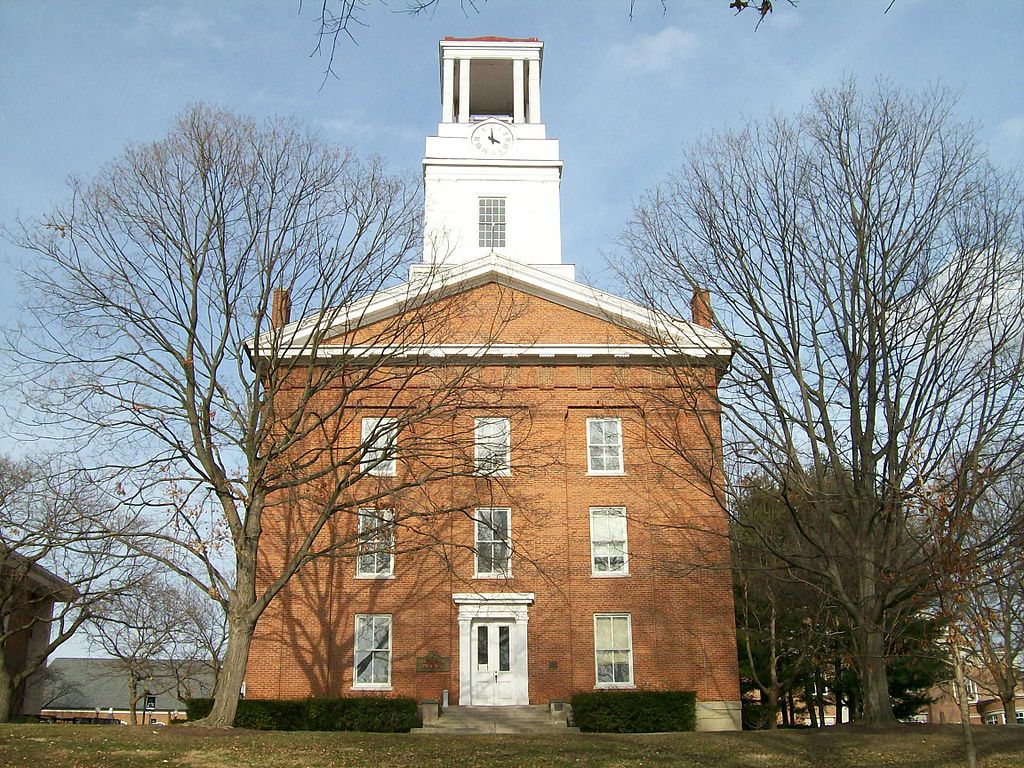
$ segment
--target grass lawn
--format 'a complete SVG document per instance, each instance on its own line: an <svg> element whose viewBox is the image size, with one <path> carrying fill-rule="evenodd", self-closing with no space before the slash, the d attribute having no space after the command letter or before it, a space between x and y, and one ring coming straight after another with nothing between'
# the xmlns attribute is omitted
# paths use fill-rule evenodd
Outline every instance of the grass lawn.
<svg viewBox="0 0 1024 768"><path fill-rule="evenodd" d="M110 768L184 766L191 768L226 768L233 765L260 768L316 768L330 766L385 768L545 766L683 766L725 768L871 767L943 768L963 765L959 726L912 725L878 733L847 726L836 729L716 734L604 735L569 734L554 736L438 736L292 732L280 733L238 730L219 731L177 726L161 728L52 725L0 725L0 767L75 768L102 766ZM991 727L975 729L983 768L1024 768L1024 728Z"/></svg>

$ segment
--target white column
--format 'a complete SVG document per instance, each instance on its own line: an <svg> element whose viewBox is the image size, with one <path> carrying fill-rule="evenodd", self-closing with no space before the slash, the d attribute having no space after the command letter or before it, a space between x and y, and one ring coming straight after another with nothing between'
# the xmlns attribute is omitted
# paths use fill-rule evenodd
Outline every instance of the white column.
<svg viewBox="0 0 1024 768"><path fill-rule="evenodd" d="M525 119L524 98L525 93L524 84L524 61L516 58L513 62L513 122L517 124L523 123Z"/></svg>
<svg viewBox="0 0 1024 768"><path fill-rule="evenodd" d="M459 60L459 113L458 122L463 123L469 123L470 91L470 59L464 58Z"/></svg>
<svg viewBox="0 0 1024 768"><path fill-rule="evenodd" d="M449 123L454 122L454 59L446 57L443 60L442 89L442 101L443 107L442 118L442 122Z"/></svg>
<svg viewBox="0 0 1024 768"><path fill-rule="evenodd" d="M540 108L540 59L530 59L528 63L529 67L529 117L528 122L533 123L541 123Z"/></svg>

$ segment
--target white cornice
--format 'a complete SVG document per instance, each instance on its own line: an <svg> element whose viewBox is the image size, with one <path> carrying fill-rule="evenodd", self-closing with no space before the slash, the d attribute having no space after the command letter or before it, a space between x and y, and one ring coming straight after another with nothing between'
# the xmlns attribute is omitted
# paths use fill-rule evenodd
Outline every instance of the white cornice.
<svg viewBox="0 0 1024 768"><path fill-rule="evenodd" d="M535 599L534 593L454 593L451 598L456 605L492 605L496 604L503 605L528 605L533 603Z"/></svg>
<svg viewBox="0 0 1024 768"><path fill-rule="evenodd" d="M296 356L309 353L314 332L322 339L352 331L403 311L412 311L432 301L490 283L506 286L624 328L665 340L664 346L621 345L621 353L638 358L641 349L649 349L648 357L687 356L696 358L719 357L727 359L732 356L732 343L716 331L661 313L653 312L622 298L556 275L543 269L492 253L474 260L442 268L349 305L328 310L291 323L278 331L267 333L246 343L257 358L272 353ZM554 350L553 356L579 357L581 351L603 349L605 355L618 356L609 345L583 345L545 346L504 345L515 356L532 355L539 349ZM418 349L433 349L436 355L486 356L503 345L442 345ZM348 346L335 348L332 353L365 356L395 352L368 346L361 351ZM331 347L320 342L317 354L328 354ZM326 329L317 327L327 323Z"/></svg>

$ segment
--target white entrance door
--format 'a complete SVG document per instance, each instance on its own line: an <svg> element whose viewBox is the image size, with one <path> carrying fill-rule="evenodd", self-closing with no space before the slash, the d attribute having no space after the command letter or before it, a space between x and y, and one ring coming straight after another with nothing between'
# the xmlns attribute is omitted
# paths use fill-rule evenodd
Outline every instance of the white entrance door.
<svg viewBox="0 0 1024 768"><path fill-rule="evenodd" d="M513 669L517 651L513 647L513 623L509 621L487 621L474 621L471 628L472 688L472 704L478 706L497 706L512 705L516 703L516 681Z"/></svg>

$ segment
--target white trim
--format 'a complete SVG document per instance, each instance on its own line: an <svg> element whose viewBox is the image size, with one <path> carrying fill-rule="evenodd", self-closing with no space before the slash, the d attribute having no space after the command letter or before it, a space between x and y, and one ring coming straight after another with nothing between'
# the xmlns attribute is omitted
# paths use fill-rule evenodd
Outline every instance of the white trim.
<svg viewBox="0 0 1024 768"><path fill-rule="evenodd" d="M624 453L622 421L621 417L615 416L596 416L586 418L587 470L587 474L593 476L620 476L625 474L624 467ZM590 435L591 423L600 421L616 421L618 425L618 468L598 470L593 469Z"/></svg>
<svg viewBox="0 0 1024 768"><path fill-rule="evenodd" d="M354 616L353 652L353 677L352 690L392 690L393 672L393 646L394 622L392 613L361 613ZM388 621L388 681L384 683L361 683L357 681L358 669L358 650L359 622L360 618L380 618L385 616Z"/></svg>
<svg viewBox="0 0 1024 768"><path fill-rule="evenodd" d="M535 593L477 593L453 593L452 598L453 602L458 605L520 605L525 606L533 604L535 600Z"/></svg>
<svg viewBox="0 0 1024 768"><path fill-rule="evenodd" d="M625 506L606 505L604 506L590 506L589 511L591 559L592 578L616 578L629 576L629 559L628 520ZM594 561L594 538L593 523L595 510L620 510L623 528L623 569L616 571L596 571ZM619 515L604 515L608 517Z"/></svg>
<svg viewBox="0 0 1024 768"><path fill-rule="evenodd" d="M361 469L371 475L385 477L393 477L397 475L397 444L398 440L397 419L393 417L380 416L382 417L361 417L361 446L363 450L363 457L361 461ZM372 466L366 461L365 456L371 451L378 453L391 454L390 459L385 461L374 459ZM377 439L367 444L368 439L376 433ZM378 444L381 438L385 438L385 444L382 448Z"/></svg>
<svg viewBox="0 0 1024 768"><path fill-rule="evenodd" d="M472 671L475 661L471 653L471 636L473 621L480 619L510 620L515 623L511 639L514 648L513 665L516 675L516 704L521 705L529 704L528 644L528 633L529 605L533 604L535 597L534 593L457 593L452 595L453 602L458 605L459 641L459 705L464 706L470 705L472 692Z"/></svg>
<svg viewBox="0 0 1024 768"><path fill-rule="evenodd" d="M256 358L271 354L298 356L309 353L308 346L313 335L323 326L323 338L339 335L433 300L491 282L496 282L608 322L654 335L664 335L674 340L673 344L654 356L705 358L712 357L731 358L734 346L726 337L717 332L659 312L654 312L627 300L546 271L542 267L514 261L498 254L488 254L470 261L433 270L430 274L404 283L343 307L330 308L248 340L245 344ZM336 350L353 355L358 348L340 348ZM640 350L646 346L639 344L624 346ZM472 345L461 348L471 351Z"/></svg>
<svg viewBox="0 0 1024 768"><path fill-rule="evenodd" d="M474 579L507 579L512 577L512 541L511 518L511 507L494 506L496 507L477 507L474 512ZM494 512L501 511L506 512L508 557L505 570L498 572L483 572L479 570L479 539L478 532L481 521L477 514L484 511ZM490 539L491 544L498 539Z"/></svg>
<svg viewBox="0 0 1024 768"><path fill-rule="evenodd" d="M355 578L366 579L381 579L394 578L394 509L387 508L383 509L362 507L357 510L357 549ZM392 527L391 534L391 542L387 553L374 552L373 555L388 554L388 569L384 571L360 571L361 558L369 555L362 552L363 538L362 524L363 518L372 516L379 521L378 527L383 527L385 523L385 516Z"/></svg>
<svg viewBox="0 0 1024 768"><path fill-rule="evenodd" d="M511 419L507 417L475 417L474 422L474 474L486 477L511 477ZM480 463L481 459L480 450L485 441L481 439L480 431L482 425L488 425L503 421L505 429L498 434L505 438L504 447L504 467L492 469L481 468Z"/></svg>
<svg viewBox="0 0 1024 768"><path fill-rule="evenodd" d="M635 678L631 614L627 612L612 612L608 613L595 613L593 617L594 639L595 689L612 689L635 688ZM599 651L597 644L597 625L599 618L625 618L627 622L627 629L629 644L629 680L622 682L599 682L597 655Z"/></svg>

